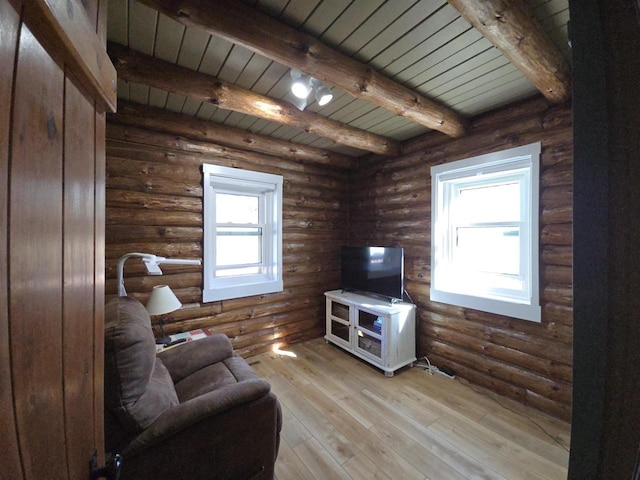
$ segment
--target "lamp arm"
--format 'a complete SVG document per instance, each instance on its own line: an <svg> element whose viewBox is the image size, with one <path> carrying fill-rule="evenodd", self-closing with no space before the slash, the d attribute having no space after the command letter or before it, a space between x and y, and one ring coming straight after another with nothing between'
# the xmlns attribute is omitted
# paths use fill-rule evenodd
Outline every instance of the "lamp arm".
<svg viewBox="0 0 640 480"><path fill-rule="evenodd" d="M198 265L202 264L200 260L182 259L170 259L153 255L145 255L142 260L144 264L147 269L148 274L153 275L162 275L162 272L159 267L159 264L175 264Z"/></svg>
<svg viewBox="0 0 640 480"><path fill-rule="evenodd" d="M141 258L149 274L154 275L162 275L162 272L159 267L159 263L174 264L201 265L201 260L183 259L169 259L151 254L135 252L124 254L119 260L117 266L118 295L123 297L127 295L124 285L123 274L124 264L127 259L133 257L137 257Z"/></svg>

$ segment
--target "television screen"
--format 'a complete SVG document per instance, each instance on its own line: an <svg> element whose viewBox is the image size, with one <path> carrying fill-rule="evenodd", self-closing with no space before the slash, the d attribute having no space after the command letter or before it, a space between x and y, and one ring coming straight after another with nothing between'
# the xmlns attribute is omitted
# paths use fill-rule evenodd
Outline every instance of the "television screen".
<svg viewBox="0 0 640 480"><path fill-rule="evenodd" d="M403 299L403 247L367 247L343 246L341 250L341 289L351 291L362 291L396 299Z"/></svg>

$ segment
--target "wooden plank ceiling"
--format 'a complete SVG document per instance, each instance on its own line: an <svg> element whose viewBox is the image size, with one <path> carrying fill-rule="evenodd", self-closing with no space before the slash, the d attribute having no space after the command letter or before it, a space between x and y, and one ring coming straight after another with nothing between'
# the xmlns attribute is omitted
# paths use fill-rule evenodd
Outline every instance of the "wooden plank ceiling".
<svg viewBox="0 0 640 480"><path fill-rule="evenodd" d="M460 5L474 2L434 0L249 0L242 3L253 19L265 14L294 32L301 32L386 78L428 103L432 101L452 115L445 122L466 118L539 93L527 69L515 65L519 60L508 52L493 38L490 42L492 26L487 24L482 33L468 22L476 22ZM287 106L291 97L289 67L264 56L249 48L190 24L189 18L196 20L197 14L185 16L180 23L146 4L158 7L189 2L109 0L108 40L145 55L214 77L223 83L263 96ZM241 111L222 108L229 105L176 89L171 94L166 84L143 75L133 76L126 82L123 70L118 72L118 98L192 116L264 136L352 156L360 156L368 152L356 142L342 142L334 134L332 139L304 126L306 117L286 124ZM392 154L400 142L429 131L428 127L364 98L359 98L335 86L331 88L335 98L322 108L314 101L307 106L303 115L317 115L346 126L360 138L370 138L378 153ZM567 26L569 18L568 0L527 0L530 10L524 12L550 39L560 61L570 62ZM211 0L211 11L218 12L226 2ZM517 33L515 42L526 43L527 31L520 38ZM495 14L496 22L499 30L501 19ZM509 22L505 13L503 24Z"/></svg>

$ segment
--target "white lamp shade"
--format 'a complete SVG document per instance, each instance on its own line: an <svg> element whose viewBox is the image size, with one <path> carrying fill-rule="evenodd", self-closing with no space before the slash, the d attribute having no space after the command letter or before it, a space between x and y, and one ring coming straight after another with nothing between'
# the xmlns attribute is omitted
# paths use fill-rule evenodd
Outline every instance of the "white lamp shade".
<svg viewBox="0 0 640 480"><path fill-rule="evenodd" d="M146 306L149 315L161 315L169 313L181 308L182 305L178 299L169 287L168 285L157 285L159 286L154 286Z"/></svg>

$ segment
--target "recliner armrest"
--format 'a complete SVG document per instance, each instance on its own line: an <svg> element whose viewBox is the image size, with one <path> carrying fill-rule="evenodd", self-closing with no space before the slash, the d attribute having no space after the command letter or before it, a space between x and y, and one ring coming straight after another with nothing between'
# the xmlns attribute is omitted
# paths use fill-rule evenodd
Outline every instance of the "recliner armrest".
<svg viewBox="0 0 640 480"><path fill-rule="evenodd" d="M158 356L169 372L174 383L176 383L195 372L209 365L220 362L229 357L233 356L233 349L230 341L226 335L222 334L217 334L198 340L192 341L176 347L158 353Z"/></svg>
<svg viewBox="0 0 640 480"><path fill-rule="evenodd" d="M269 383L261 379L250 379L232 385L228 385L194 398L166 411L151 425L144 431L130 442L121 453L125 457L135 455L159 442L176 434L205 419L237 406L245 404L269 394L270 390Z"/></svg>

